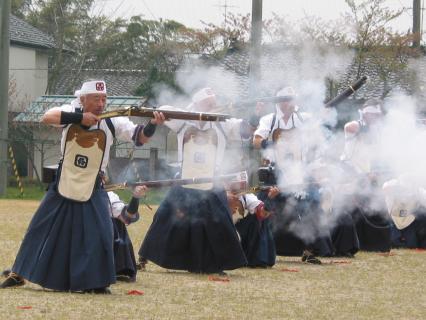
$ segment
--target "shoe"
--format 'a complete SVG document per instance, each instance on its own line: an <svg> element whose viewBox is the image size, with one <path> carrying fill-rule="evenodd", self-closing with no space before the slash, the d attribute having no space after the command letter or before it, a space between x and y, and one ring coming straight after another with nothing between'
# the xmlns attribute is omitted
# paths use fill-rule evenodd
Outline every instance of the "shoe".
<svg viewBox="0 0 426 320"><path fill-rule="evenodd" d="M8 277L11 272L11 269L6 269L2 271L2 277L3 275L6 279Z"/></svg>
<svg viewBox="0 0 426 320"><path fill-rule="evenodd" d="M146 265L148 262L148 260L140 256L139 259L138 263L136 265L136 269L142 271L146 271Z"/></svg>
<svg viewBox="0 0 426 320"><path fill-rule="evenodd" d="M0 284L0 288L2 289L5 288L9 288L14 287L21 286L25 284L25 280L17 274L13 272L10 272L6 279L3 283Z"/></svg>
<svg viewBox="0 0 426 320"><path fill-rule="evenodd" d="M356 257L355 256L353 253L349 252L344 252L346 253L342 253L341 256L343 257L352 259Z"/></svg>
<svg viewBox="0 0 426 320"><path fill-rule="evenodd" d="M119 281L131 283L132 282L136 282L136 275L132 276L124 275L116 275L116 280Z"/></svg>
<svg viewBox="0 0 426 320"><path fill-rule="evenodd" d="M110 294L112 293L110 289L107 287L103 287L105 288L97 288L84 290L84 293L97 294Z"/></svg>
<svg viewBox="0 0 426 320"><path fill-rule="evenodd" d="M302 257L302 262L313 264L316 264L319 265L323 263L311 253L304 253Z"/></svg>
<svg viewBox="0 0 426 320"><path fill-rule="evenodd" d="M216 273L220 276L227 276L227 273L223 271L220 271Z"/></svg>

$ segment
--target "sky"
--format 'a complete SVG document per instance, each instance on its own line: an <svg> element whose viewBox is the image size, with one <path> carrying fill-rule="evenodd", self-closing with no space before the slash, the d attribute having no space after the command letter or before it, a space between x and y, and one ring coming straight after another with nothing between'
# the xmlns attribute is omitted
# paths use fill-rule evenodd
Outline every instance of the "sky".
<svg viewBox="0 0 426 320"><path fill-rule="evenodd" d="M202 21L210 23L221 24L224 20L225 4L229 5L228 12L245 14L251 12L251 0L98 0L97 9L102 11L108 15L114 17L121 17L128 18L134 15L142 15L146 18L151 19L172 19L182 23L190 27L199 28L203 26ZM263 18L270 18L273 12L281 15L285 15L296 20L307 15L313 15L332 20L339 18L341 14L348 10L348 8L344 0L263 0ZM388 7L396 9L407 8L393 27L402 31L407 31L412 25L412 0L387 0Z"/></svg>

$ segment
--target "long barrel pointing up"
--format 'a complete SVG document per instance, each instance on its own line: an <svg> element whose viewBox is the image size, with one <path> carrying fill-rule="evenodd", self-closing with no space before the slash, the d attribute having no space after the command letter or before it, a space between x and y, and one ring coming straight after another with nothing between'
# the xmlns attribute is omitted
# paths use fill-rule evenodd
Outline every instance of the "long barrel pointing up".
<svg viewBox="0 0 426 320"><path fill-rule="evenodd" d="M364 76L359 79L350 85L347 89L331 100L325 104L325 107L335 107L340 103L358 90L367 80L367 76ZM247 107L253 106L258 102L269 103L273 103L273 104L282 102L288 100L288 97L272 96L270 97L262 97L249 100L237 101L232 104L234 108ZM222 109L227 109L227 107L222 107Z"/></svg>
<svg viewBox="0 0 426 320"><path fill-rule="evenodd" d="M324 107L328 108L337 106L337 105L357 91L362 85L364 85L367 80L367 76L364 76L359 79L350 85L348 88L338 95L325 104Z"/></svg>

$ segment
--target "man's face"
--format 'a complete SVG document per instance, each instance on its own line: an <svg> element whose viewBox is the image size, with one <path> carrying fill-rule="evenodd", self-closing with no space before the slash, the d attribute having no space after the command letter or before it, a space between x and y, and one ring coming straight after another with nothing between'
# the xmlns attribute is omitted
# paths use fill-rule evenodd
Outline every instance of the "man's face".
<svg viewBox="0 0 426 320"><path fill-rule="evenodd" d="M99 93L95 93L93 94L89 94L82 96L81 97L81 102L83 106L83 111L86 112L90 112L96 115L99 115L104 111L106 103L106 94Z"/></svg>
<svg viewBox="0 0 426 320"><path fill-rule="evenodd" d="M211 96L197 103L196 104L195 106L197 111L204 112L208 112L214 110L216 107L216 98L215 96Z"/></svg>
<svg viewBox="0 0 426 320"><path fill-rule="evenodd" d="M293 113L295 110L295 103L294 99L291 99L291 100L279 102L278 105L281 111L285 114Z"/></svg>

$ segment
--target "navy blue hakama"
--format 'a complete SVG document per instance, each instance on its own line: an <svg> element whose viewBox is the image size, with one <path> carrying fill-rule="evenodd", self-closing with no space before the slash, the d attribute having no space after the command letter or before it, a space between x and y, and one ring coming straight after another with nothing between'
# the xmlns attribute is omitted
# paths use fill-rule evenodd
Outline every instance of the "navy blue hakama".
<svg viewBox="0 0 426 320"><path fill-rule="evenodd" d="M239 268L245 266L247 262L231 218L225 191L221 188L210 191L195 190L176 186L171 189L159 207L154 216L153 222L147 233L139 251L139 256L151 261L164 268L201 273L212 273Z"/></svg>
<svg viewBox="0 0 426 320"><path fill-rule="evenodd" d="M307 197L303 199L295 199L293 195L289 194L281 194L273 199L265 199L265 204L274 209L271 219L277 255L288 256L302 255L304 250L308 250L319 256L331 256L333 253L333 247L329 230L322 230L319 225L320 215L324 214L320 207L319 202L315 196L315 191L309 190Z"/></svg>
<svg viewBox="0 0 426 320"><path fill-rule="evenodd" d="M275 264L276 256L274 239L273 237L269 219L259 221L255 214L249 214L238 222L235 226L236 227L241 238L241 243L248 262L248 267L270 267Z"/></svg>
<svg viewBox="0 0 426 320"><path fill-rule="evenodd" d="M391 229L391 236L392 246L398 248L419 248L426 249L426 209L422 207L422 209L415 212L416 217L414 221L407 227L401 230L397 229L392 222Z"/></svg>
<svg viewBox="0 0 426 320"><path fill-rule="evenodd" d="M133 245L129 236L126 225L119 219L113 218L112 220L114 228L114 259L115 265L116 275L126 276L130 278L134 278L137 272L135 255Z"/></svg>
<svg viewBox="0 0 426 320"><path fill-rule="evenodd" d="M360 245L360 250L367 251L388 252L391 248L391 230L389 220L386 212L376 211L367 212L361 208L357 208L352 214L355 223Z"/></svg>
<svg viewBox="0 0 426 320"><path fill-rule="evenodd" d="M337 218L336 224L332 230L331 234L334 251L334 256L353 256L360 250L360 245L356 228L352 217L350 213L345 212L340 214Z"/></svg>
<svg viewBox="0 0 426 320"><path fill-rule="evenodd" d="M52 183L31 221L20 248L12 269L16 273L29 281L40 285L45 288L62 291L78 291L97 288L104 288L115 282L115 274L113 248L113 230L108 206L109 202L107 194L104 190L98 187L87 202L77 202L65 199L57 192L55 183Z"/></svg>

